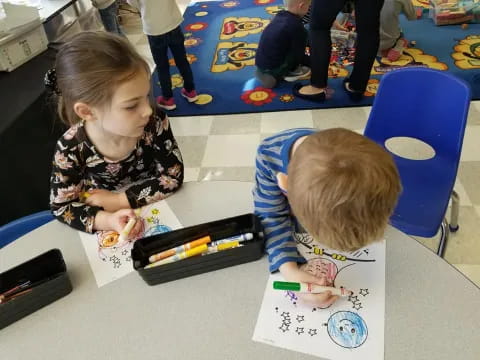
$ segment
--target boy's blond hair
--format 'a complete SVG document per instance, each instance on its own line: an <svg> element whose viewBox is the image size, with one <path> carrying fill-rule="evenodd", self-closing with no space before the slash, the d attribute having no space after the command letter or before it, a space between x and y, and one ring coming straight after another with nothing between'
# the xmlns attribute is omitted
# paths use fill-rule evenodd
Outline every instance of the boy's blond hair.
<svg viewBox="0 0 480 360"><path fill-rule="evenodd" d="M396 204L401 188L399 174L391 155L379 145L363 136L346 129L336 128L317 132L306 137L294 153L288 167L288 199L294 214L306 230L318 241L330 248L342 251L353 251L381 238Z"/></svg>

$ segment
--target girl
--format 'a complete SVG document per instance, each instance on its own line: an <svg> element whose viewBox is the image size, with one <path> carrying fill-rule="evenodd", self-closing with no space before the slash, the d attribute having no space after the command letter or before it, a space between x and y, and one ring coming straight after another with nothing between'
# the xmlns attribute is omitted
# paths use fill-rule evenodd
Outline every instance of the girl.
<svg viewBox="0 0 480 360"><path fill-rule="evenodd" d="M165 114L153 114L149 101L150 85L150 74L148 65L123 37L103 32L81 32L61 48L57 56L55 70L47 73L46 82L56 95L59 115L71 128L58 140L54 156L51 183L50 203L53 214L61 221L81 231L110 230L121 231L130 218L135 216L133 210L146 204L163 199L178 189L183 181L183 165L181 155Z"/></svg>

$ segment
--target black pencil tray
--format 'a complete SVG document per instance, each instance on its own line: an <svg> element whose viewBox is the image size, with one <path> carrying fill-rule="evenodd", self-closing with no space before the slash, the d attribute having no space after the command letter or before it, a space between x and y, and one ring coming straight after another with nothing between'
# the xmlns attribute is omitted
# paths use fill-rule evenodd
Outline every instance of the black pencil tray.
<svg viewBox="0 0 480 360"><path fill-rule="evenodd" d="M0 329L1 329L22 318L59 299L68 294L72 291L72 286L66 270L66 266L60 249L52 249L28 261L6 271L0 274L0 294L26 281L30 280L32 284L38 283L38 285L31 287L32 290L11 300L4 303L0 303Z"/></svg>
<svg viewBox="0 0 480 360"><path fill-rule="evenodd" d="M262 257L264 250L264 240L260 220L253 214L246 214L230 218L201 224L153 236L136 241L132 250L132 258L134 267L148 285L154 285L236 265L256 260ZM152 255L181 245L207 235L214 241L245 233L252 233L254 239L240 243L244 246L229 249L206 255L193 257L147 269L143 269L149 263L148 258Z"/></svg>

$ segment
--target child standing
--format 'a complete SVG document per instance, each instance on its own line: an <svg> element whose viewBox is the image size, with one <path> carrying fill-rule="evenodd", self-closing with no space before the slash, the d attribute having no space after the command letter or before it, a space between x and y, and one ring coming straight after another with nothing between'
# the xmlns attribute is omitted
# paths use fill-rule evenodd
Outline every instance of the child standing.
<svg viewBox="0 0 480 360"><path fill-rule="evenodd" d="M310 74L310 69L306 66L301 66L308 62L305 53L305 49L307 42L307 33L302 22L302 17L307 14L311 0L285 0L286 9L278 12L262 33L256 54L255 61L256 67L256 76L263 86L267 88L274 88L280 80L293 81L306 77Z"/></svg>
<svg viewBox="0 0 480 360"><path fill-rule="evenodd" d="M415 20L417 17L416 11L411 1L412 0L385 0L380 16L380 36L379 55L387 57L389 61L397 61L400 57L404 49L407 48L408 41L403 36L399 22L399 14L404 13L408 20Z"/></svg>
<svg viewBox="0 0 480 360"><path fill-rule="evenodd" d="M99 12L102 22L106 31L118 34L118 35L125 36L120 26L117 15L118 9L118 5L116 0L92 0L93 6L97 8Z"/></svg>
<svg viewBox="0 0 480 360"><path fill-rule="evenodd" d="M54 72L50 70L45 77L46 84L53 90L58 102L58 111L61 119L72 127L58 140L54 155L51 182L50 207L55 217L76 229L88 232L96 230L113 230L120 232L131 217L135 216L132 209L166 198L178 189L183 181L183 165L181 155L170 127L168 117L163 113L153 114L149 101L150 87L150 77L149 66L124 38L106 32L83 32L78 34L62 47L58 53Z"/></svg>
<svg viewBox="0 0 480 360"><path fill-rule="evenodd" d="M255 212L260 218L264 229L267 251L271 272L280 271L286 281L313 283L332 286L327 279L322 279L304 271L297 265L305 263L306 253L301 246L305 231L314 238L309 247L316 244L321 249L323 245L331 249L342 251L354 251L380 239L387 225L388 220L394 209L400 190L400 182L398 172L391 156L381 147L372 141L352 131L344 129L331 129L320 131L305 128L287 130L266 139L260 144L257 154L254 196ZM315 306L323 307L334 302L336 298L327 293L303 295L303 300Z"/></svg>
<svg viewBox="0 0 480 360"><path fill-rule="evenodd" d="M152 55L157 67L157 71L162 91L162 96L157 97L157 102L159 106L167 110L174 110L176 106L173 96L171 79L170 74L170 65L168 59L168 49L170 49L178 69L183 79L184 87L181 91L181 95L189 102L195 102L198 98L195 88L192 71L189 63L186 57L186 52L184 44L184 36L180 26L183 21L183 17L175 0L128 0L128 4L140 10L143 27L143 31L147 35Z"/></svg>

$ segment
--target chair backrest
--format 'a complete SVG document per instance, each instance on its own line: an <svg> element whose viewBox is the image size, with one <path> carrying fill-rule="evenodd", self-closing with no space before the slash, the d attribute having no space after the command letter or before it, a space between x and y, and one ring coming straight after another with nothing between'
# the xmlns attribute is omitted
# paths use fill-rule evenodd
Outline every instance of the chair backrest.
<svg viewBox="0 0 480 360"><path fill-rule="evenodd" d="M470 100L470 89L465 83L449 73L425 68L407 68L387 73L381 80L367 124L364 135L384 146L386 140L393 137L410 137L419 139L433 147L437 156L458 162L460 157L469 106Z"/></svg>
<svg viewBox="0 0 480 360"><path fill-rule="evenodd" d="M0 227L0 248L1 248L8 244L27 233L54 219L54 218L50 211L43 211L37 213L20 218Z"/></svg>

